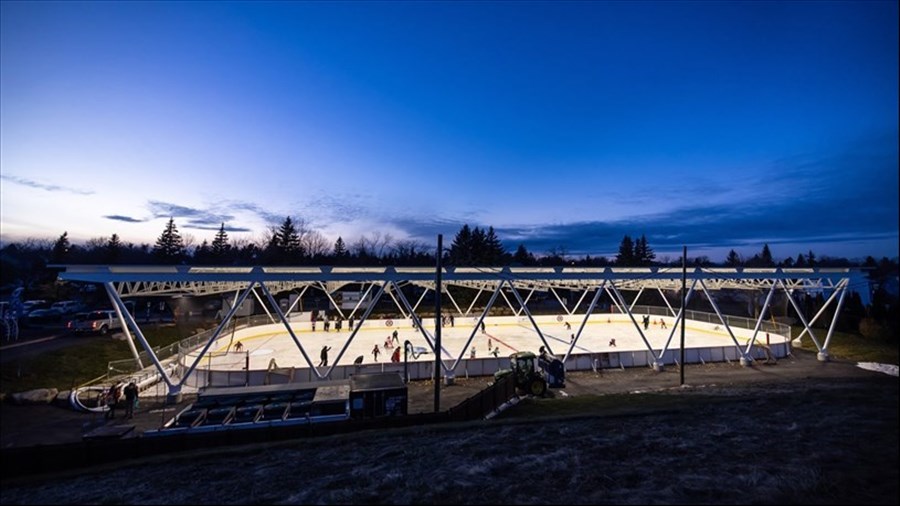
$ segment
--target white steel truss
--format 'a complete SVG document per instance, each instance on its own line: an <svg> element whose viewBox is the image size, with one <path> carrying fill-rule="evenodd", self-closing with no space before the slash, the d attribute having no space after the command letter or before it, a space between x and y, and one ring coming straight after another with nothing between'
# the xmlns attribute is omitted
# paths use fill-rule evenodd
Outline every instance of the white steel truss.
<svg viewBox="0 0 900 506"><path fill-rule="evenodd" d="M121 322L137 365L142 365L133 341L137 339L148 354L172 393L177 393L216 339L227 326L242 302L252 293L273 323L282 322L307 363L319 379L327 378L356 335L359 326L355 327L331 366L323 374L314 366L304 345L291 328L288 318L275 301L273 294L300 289L300 295L288 309L288 315L309 287L323 291L334 306L338 306L331 294L350 284L367 287L364 295L348 315L338 311L342 318L352 318L377 285L378 290L359 320L364 322L386 291L404 318L412 318L434 353L436 339L422 325L417 310L427 292L435 289L436 273L434 268L410 267L263 267L56 265L64 270L58 275L61 280L103 284ZM548 352L552 349L528 308L528 302L535 290L553 294L567 315L574 315L590 291L595 293L586 313L565 354L569 357L601 295L606 293L619 311L628 315L657 366L668 349L678 324L683 323L684 310L672 308L662 290L681 290L682 269L674 267L618 268L546 267L447 267L442 270L443 288L459 315L470 315L482 291L492 291L491 296L459 356L453 358L445 348L440 356L454 359L452 365L440 362L447 373L456 369L489 311L499 297L503 298L515 315L525 313ZM776 289L780 286L805 328L798 338L807 333L817 348L821 360L828 360L828 347L848 290L858 292L864 304L869 302L868 282L862 270L846 268L712 268L694 267L685 272L690 288L685 295L688 302L695 291L703 292L740 353L742 363L751 361L749 354ZM234 303L179 382L175 382L163 367L123 302L122 298L181 294L206 295L235 293ZM768 292L752 336L744 348L738 342L712 293L722 289ZM639 297L648 290L658 290L675 320L665 345L659 351L652 348L632 312ZM828 298L815 316L808 322L793 296L795 292L828 293ZM836 308L824 341L820 341L810 328L837 298ZM478 291L469 306L464 312L445 286L454 286ZM568 308L556 290L582 291L574 308ZM410 285L425 289L413 307L400 287ZM629 305L622 295L622 290L639 292ZM505 294L508 290L519 305L517 309ZM523 301L519 289L530 292ZM255 291L257 286L263 291L264 299Z"/></svg>

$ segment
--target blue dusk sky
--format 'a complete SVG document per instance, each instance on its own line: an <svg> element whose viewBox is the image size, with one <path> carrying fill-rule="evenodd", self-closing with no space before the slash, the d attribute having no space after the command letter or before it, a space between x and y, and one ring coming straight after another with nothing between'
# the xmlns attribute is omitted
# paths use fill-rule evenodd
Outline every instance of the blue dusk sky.
<svg viewBox="0 0 900 506"><path fill-rule="evenodd" d="M681 247L721 262L730 248L751 256L768 243L776 259L812 250L819 256L898 256L898 2L332 2L0 2L0 9L0 238L5 243L30 237L56 238L65 231L76 242L117 233L126 242L153 244L171 216L182 234L209 241L223 221L231 238L256 240L290 214L333 242L339 235L349 244L374 233L433 244L440 232L448 243L463 224L494 228L512 252L520 242L538 256L555 249L573 255L614 255L623 236L645 234L659 257L680 255Z"/></svg>

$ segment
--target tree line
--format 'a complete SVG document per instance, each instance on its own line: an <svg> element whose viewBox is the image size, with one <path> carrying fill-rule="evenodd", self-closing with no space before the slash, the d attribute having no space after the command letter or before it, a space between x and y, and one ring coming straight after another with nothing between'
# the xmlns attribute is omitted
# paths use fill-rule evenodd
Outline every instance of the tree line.
<svg viewBox="0 0 900 506"><path fill-rule="evenodd" d="M47 266L55 264L140 264L247 265L434 266L435 248L419 240L395 240L388 234L372 233L347 244L341 236L332 243L302 221L287 216L279 226L272 226L257 240L230 238L223 222L210 241L205 239L198 245L192 236L181 236L173 218L169 220L153 245L122 242L117 234L89 240L82 244L72 244L66 231L56 239L29 239L4 245L0 250L0 286L5 293L16 286L35 287L41 285L48 293L55 282L56 272ZM570 266L596 267L617 266L681 266L681 257L658 257L645 236L623 236L615 257L593 256L574 257L560 246L536 257L521 243L512 254L508 251L492 226L481 228L464 224L442 253L442 264L449 266ZM860 267L866 269L874 287L871 304L858 318L883 322L897 319L897 296L887 288L892 279L896 282L898 267L896 259L867 257L862 263L824 255L818 256L811 250L781 259L775 259L767 243L758 252L746 258L732 249L721 263L714 263L707 256L688 257L689 266L766 267ZM882 325L872 332L884 333Z"/></svg>
<svg viewBox="0 0 900 506"><path fill-rule="evenodd" d="M230 238L223 222L210 241L205 239L198 245L192 236L182 236L173 219L169 219L154 245L123 242L117 234L91 239L82 244L72 244L66 231L55 240L32 238L4 245L0 250L4 279L30 265L51 264L171 264L220 265L392 265L415 266L435 265L435 247L422 241L409 239L395 240L391 235L374 232L349 243L340 237L332 243L302 220L286 217L280 225L270 227L259 240ZM681 264L681 256L658 258L645 236L624 235L614 257L584 255L580 257L569 255L564 247L555 248L537 256L520 243L511 254L492 226L485 228L463 224L443 253L443 264L454 266L496 266L509 265L532 266L676 266ZM896 272L897 261L885 257L879 261L870 256L861 263L840 257L818 256L811 250L781 259L774 258L768 244L748 258L731 249L720 264L705 256L688 257L687 263L692 266L761 267L862 267L879 272Z"/></svg>

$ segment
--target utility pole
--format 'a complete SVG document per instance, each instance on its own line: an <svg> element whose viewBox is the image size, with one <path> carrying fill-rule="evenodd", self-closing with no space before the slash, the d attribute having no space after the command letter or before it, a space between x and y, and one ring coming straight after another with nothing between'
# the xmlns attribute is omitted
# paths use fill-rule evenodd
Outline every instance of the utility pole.
<svg viewBox="0 0 900 506"><path fill-rule="evenodd" d="M682 271L681 305L681 317L680 344L680 385L684 385L685 381L684 377L685 361L685 350L686 304L686 246L683 246Z"/></svg>
<svg viewBox="0 0 900 506"><path fill-rule="evenodd" d="M438 234L437 242L436 265L435 307L435 352L434 383L434 412L440 412L440 386L442 365L441 354L441 300L442 290L441 286L442 272L442 254L443 250L442 243L442 234Z"/></svg>

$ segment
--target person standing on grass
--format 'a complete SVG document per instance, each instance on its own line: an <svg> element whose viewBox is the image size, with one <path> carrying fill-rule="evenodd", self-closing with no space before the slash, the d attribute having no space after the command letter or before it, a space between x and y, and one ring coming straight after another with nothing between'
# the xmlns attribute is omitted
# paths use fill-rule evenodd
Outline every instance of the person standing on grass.
<svg viewBox="0 0 900 506"><path fill-rule="evenodd" d="M138 389L134 381L131 381L123 390L125 401L125 417L129 419L133 418L134 414L135 404L137 403L138 395Z"/></svg>
<svg viewBox="0 0 900 506"><path fill-rule="evenodd" d="M106 403L109 408L105 416L108 419L115 419L115 412L121 392L120 386L117 382L116 384L111 385L107 393Z"/></svg>

